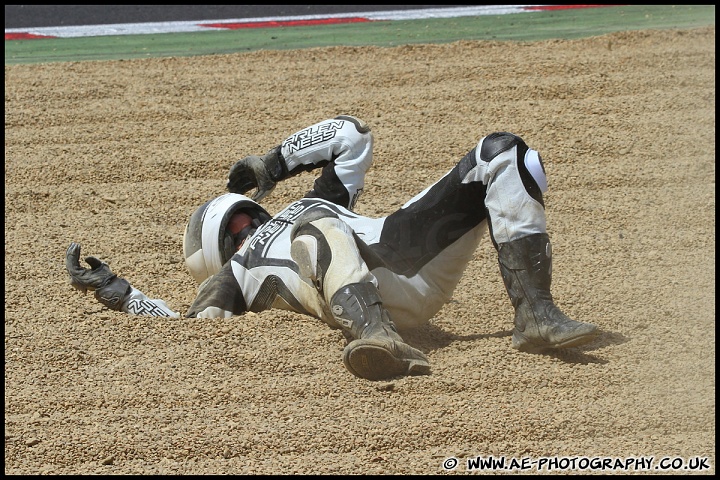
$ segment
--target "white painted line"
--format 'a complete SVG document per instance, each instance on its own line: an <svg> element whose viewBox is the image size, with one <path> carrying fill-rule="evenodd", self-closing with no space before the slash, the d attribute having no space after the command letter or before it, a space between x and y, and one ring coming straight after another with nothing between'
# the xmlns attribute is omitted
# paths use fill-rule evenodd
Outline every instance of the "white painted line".
<svg viewBox="0 0 720 480"><path fill-rule="evenodd" d="M196 32L203 31L208 31L211 27L205 27L200 24L222 24L295 21L358 17L376 21L385 20L403 20L441 18L452 18L466 16L495 15L525 12L527 7L535 7L539 5L489 5L485 6L476 6L434 9L400 10L380 12L364 12L337 14L274 17L165 22L154 22L131 24L115 24L80 26L69 26L5 29L5 33L22 33L50 37L69 38L99 36Z"/></svg>

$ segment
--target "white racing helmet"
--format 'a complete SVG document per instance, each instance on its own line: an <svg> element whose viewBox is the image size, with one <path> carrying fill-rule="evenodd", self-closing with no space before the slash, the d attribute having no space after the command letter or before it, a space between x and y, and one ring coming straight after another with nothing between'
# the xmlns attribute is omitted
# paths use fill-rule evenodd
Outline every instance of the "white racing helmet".
<svg viewBox="0 0 720 480"><path fill-rule="evenodd" d="M186 226L183 237L183 249L185 262L192 276L199 284L219 271L224 264L233 256L241 242L263 223L272 218L267 211L251 199L241 194L227 193L211 200L199 207L191 216ZM233 232L229 226L239 223L243 227L241 231ZM248 220L238 221L238 216Z"/></svg>

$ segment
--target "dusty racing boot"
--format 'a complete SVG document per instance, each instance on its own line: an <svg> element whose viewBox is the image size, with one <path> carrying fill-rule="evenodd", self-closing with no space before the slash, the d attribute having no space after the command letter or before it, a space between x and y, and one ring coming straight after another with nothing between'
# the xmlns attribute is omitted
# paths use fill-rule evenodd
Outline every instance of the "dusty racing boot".
<svg viewBox="0 0 720 480"><path fill-rule="evenodd" d="M534 234L517 240L498 245L498 260L504 283L515 310L514 327L512 338L512 346L520 351L533 352L578 346L588 342L594 337L597 327L592 324L574 321L568 317L555 305L550 290L552 266L552 256L550 240L548 234Z"/></svg>
<svg viewBox="0 0 720 480"><path fill-rule="evenodd" d="M386 310L383 308L381 298L377 289L372 282L350 284L343 287L332 296L330 308L334 318L352 340L345 348L343 354L343 361L347 369L356 376L370 380L380 380L400 376L429 374L430 366L427 357L420 351L406 344L398 333Z"/></svg>

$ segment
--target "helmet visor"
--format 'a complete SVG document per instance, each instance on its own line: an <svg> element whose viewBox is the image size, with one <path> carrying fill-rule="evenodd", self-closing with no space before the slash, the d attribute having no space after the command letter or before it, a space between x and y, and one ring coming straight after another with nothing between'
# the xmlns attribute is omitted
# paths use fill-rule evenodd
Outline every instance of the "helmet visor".
<svg viewBox="0 0 720 480"><path fill-rule="evenodd" d="M239 249L243 242L249 235L254 227L253 226L253 218L245 212L239 211L232 215L228 223L227 230L232 238L235 248Z"/></svg>

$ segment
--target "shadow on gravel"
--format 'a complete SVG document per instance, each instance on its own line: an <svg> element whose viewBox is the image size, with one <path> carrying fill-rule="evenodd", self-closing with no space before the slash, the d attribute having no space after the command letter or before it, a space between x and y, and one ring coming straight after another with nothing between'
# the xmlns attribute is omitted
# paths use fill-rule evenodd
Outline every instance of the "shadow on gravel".
<svg viewBox="0 0 720 480"><path fill-rule="evenodd" d="M409 344L427 353L447 347L455 342L472 342L485 339L511 337L513 331L509 330L485 334L459 335L445 331L435 325L429 324L412 330L400 332L404 340ZM609 346L626 343L629 339L620 333L600 331L594 340L588 344L573 348L555 350L533 353L524 352L521 354L534 355L548 355L567 363L586 364L607 364L607 360L598 357L588 352ZM520 353L513 349L508 342L508 350L516 353Z"/></svg>
<svg viewBox="0 0 720 480"><path fill-rule="evenodd" d="M481 334L459 335L445 331L433 324L427 324L411 330L403 330L399 332L404 340L409 344L427 353L428 352L444 348L453 343L460 342L468 342L490 338L511 337L511 331L503 331L485 334Z"/></svg>
<svg viewBox="0 0 720 480"><path fill-rule="evenodd" d="M613 345L619 345L629 341L628 337L616 332L612 332L600 331L593 341L585 345L579 347L562 350L558 350L547 352L546 354L563 361L567 363L586 364L608 364L607 360L596 357L588 352L594 350Z"/></svg>

